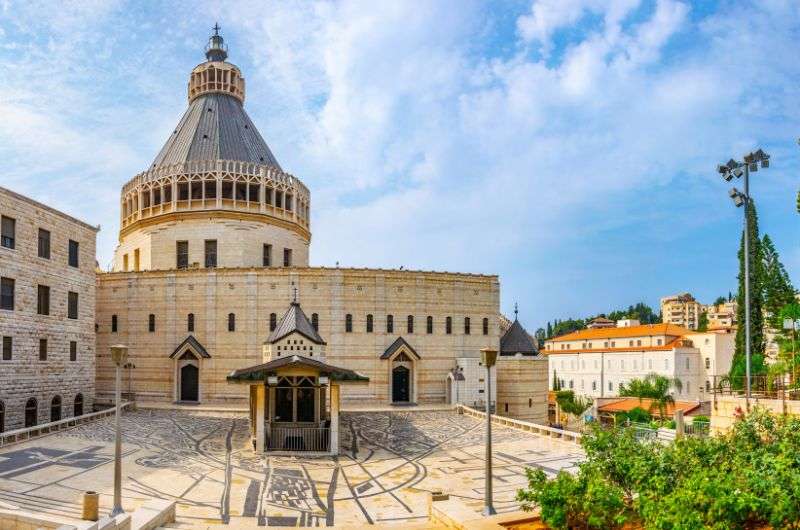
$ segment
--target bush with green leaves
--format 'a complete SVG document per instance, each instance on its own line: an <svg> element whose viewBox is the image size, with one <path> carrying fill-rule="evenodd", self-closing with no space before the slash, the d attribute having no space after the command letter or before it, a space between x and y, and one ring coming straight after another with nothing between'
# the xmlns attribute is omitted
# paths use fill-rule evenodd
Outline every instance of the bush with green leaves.
<svg viewBox="0 0 800 530"><path fill-rule="evenodd" d="M728 434L705 438L683 437L670 444L649 440L637 440L631 429L604 429L596 426L581 439L587 457L575 474L565 471L550 479L540 470L528 470L529 487L518 492L517 497L524 509L540 508L543 521L553 528L619 529L627 524L655 530L680 529L747 529L751 528L800 529L800 418L778 417L757 409L734 425Z"/></svg>

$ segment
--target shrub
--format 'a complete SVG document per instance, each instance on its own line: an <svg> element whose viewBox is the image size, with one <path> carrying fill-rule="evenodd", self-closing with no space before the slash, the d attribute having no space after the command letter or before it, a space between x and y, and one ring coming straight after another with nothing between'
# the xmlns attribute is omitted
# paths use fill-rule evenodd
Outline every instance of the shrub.
<svg viewBox="0 0 800 530"><path fill-rule="evenodd" d="M710 421L709 417L708 416L704 416L700 415L702 416L694 416L692 419L693 423L709 423Z"/></svg>
<svg viewBox="0 0 800 530"><path fill-rule="evenodd" d="M684 437L670 444L636 439L631 429L601 429L595 425L581 440L586 456L574 475L564 470L550 480L540 470L528 472L529 486L518 492L517 497L525 510L539 506L544 522L553 528L619 529L626 525L641 526L648 529L740 529L769 527L779 529L799 528L800 514L800 457L800 418L777 417L757 408L724 435L704 438Z"/></svg>

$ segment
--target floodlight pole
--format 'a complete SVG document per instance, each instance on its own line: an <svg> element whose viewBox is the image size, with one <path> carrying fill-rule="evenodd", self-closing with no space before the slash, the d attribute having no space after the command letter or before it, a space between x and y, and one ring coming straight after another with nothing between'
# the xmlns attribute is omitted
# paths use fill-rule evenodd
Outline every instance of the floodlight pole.
<svg viewBox="0 0 800 530"><path fill-rule="evenodd" d="M497 513L493 505L492 457L491 409L491 368L495 365L498 352L491 348L483 348L481 351L481 359L486 368L486 428L485 451L485 500L483 512L483 516L491 516Z"/></svg>
<svg viewBox="0 0 800 530"><path fill-rule="evenodd" d="M751 396L751 334L750 301L750 278L749 225L749 209L750 205L749 184L749 163L745 162L744 167L744 198L745 202L744 215L744 272L745 278L744 282L745 298L745 351L746 373L746 405L748 409Z"/></svg>

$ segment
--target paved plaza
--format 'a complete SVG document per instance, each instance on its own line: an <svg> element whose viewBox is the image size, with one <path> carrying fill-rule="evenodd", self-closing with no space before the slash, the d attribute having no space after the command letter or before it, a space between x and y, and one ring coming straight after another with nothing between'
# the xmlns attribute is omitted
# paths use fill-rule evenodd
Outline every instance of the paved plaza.
<svg viewBox="0 0 800 530"><path fill-rule="evenodd" d="M479 512L483 505L484 422L450 411L355 412L342 415L341 455L337 458L256 457L248 446L247 418L234 414L211 416L159 410L143 410L124 414L123 483L124 507L130 511L151 497L176 500L179 525L248 524L266 526L353 526L358 524L423 522L427 516L427 493L438 489L460 498ZM109 510L113 485L113 417L0 450L0 502L73 519L80 517L81 494L89 489L101 492L101 510ZM517 509L513 494L524 482L524 467L534 465L550 473L575 466L582 456L579 446L493 425L496 506L499 512Z"/></svg>

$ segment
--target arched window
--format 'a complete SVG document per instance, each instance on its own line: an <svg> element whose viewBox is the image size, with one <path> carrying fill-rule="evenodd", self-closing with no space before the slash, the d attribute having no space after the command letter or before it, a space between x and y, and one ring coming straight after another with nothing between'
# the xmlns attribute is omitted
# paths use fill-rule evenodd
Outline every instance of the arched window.
<svg viewBox="0 0 800 530"><path fill-rule="evenodd" d="M348 333L352 332L352 317L351 313L346 315L345 327L345 331Z"/></svg>
<svg viewBox="0 0 800 530"><path fill-rule="evenodd" d="M36 398L31 398L27 400L25 407L25 427L32 427L36 425L38 421L38 406Z"/></svg>
<svg viewBox="0 0 800 530"><path fill-rule="evenodd" d="M469 317L465 317L464 322L464 333L465 335L469 335L471 331L471 322Z"/></svg>
<svg viewBox="0 0 800 530"><path fill-rule="evenodd" d="M118 318L116 314L114 314L113 316L112 314L111 327L111 332L115 334L118 330Z"/></svg>
<svg viewBox="0 0 800 530"><path fill-rule="evenodd" d="M148 331L151 332L155 332L155 316L154 314L150 314L148 320Z"/></svg>
<svg viewBox="0 0 800 530"><path fill-rule="evenodd" d="M386 332L389 333L393 333L393 315L389 314L388 316L387 314L386 327Z"/></svg>
<svg viewBox="0 0 800 530"><path fill-rule="evenodd" d="M408 315L407 318L407 333L412 334L414 333L414 319L413 315Z"/></svg>
<svg viewBox="0 0 800 530"><path fill-rule="evenodd" d="M62 404L61 397L57 395L53 397L51 402L50 421L53 422L61 420L61 402Z"/></svg>
<svg viewBox="0 0 800 530"><path fill-rule="evenodd" d="M190 333L195 331L195 317L193 313L189 313L187 316L187 329Z"/></svg>
<svg viewBox="0 0 800 530"><path fill-rule="evenodd" d="M228 316L228 331L230 332L234 332L235 330L235 314L233 313L229 313Z"/></svg>
<svg viewBox="0 0 800 530"><path fill-rule="evenodd" d="M5 404L1 401L0 402L0 433L4 432L5 408Z"/></svg>
<svg viewBox="0 0 800 530"><path fill-rule="evenodd" d="M432 334L433 332L433 317L431 316L427 316L426 323L426 330L427 334Z"/></svg>
<svg viewBox="0 0 800 530"><path fill-rule="evenodd" d="M319 331L319 327L318 314L316 313L312 313L312 319L311 317L312 327L313 327L315 331Z"/></svg>
<svg viewBox="0 0 800 530"><path fill-rule="evenodd" d="M452 317L448 316L446 319L445 328L446 334L452 334Z"/></svg>
<svg viewBox="0 0 800 530"><path fill-rule="evenodd" d="M270 316L269 328L270 332L271 332L275 330L277 325L277 316L275 313L271 313Z"/></svg>
<svg viewBox="0 0 800 530"><path fill-rule="evenodd" d="M489 329L489 319L487 318L483 318L482 325L482 329L483 335L488 335Z"/></svg>
<svg viewBox="0 0 800 530"><path fill-rule="evenodd" d="M83 415L83 397L80 393L75 396L73 410L73 414L75 417Z"/></svg>
<svg viewBox="0 0 800 530"><path fill-rule="evenodd" d="M368 314L366 318L366 332L368 333L372 333L373 331L373 316L372 314Z"/></svg>

